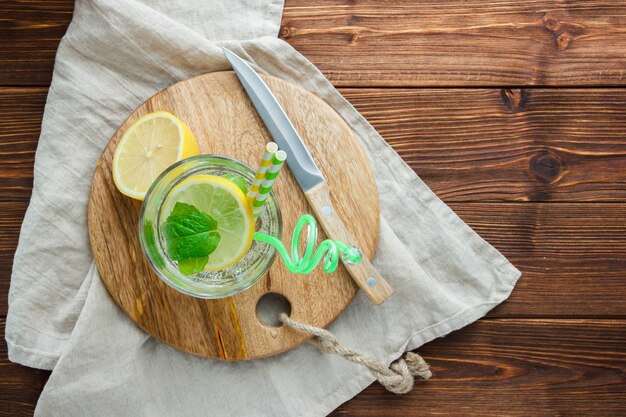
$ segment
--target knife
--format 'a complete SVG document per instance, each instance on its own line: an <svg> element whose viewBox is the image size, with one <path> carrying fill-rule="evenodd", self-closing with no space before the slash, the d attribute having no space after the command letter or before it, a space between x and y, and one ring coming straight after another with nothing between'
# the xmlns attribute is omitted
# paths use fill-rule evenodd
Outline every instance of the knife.
<svg viewBox="0 0 626 417"><path fill-rule="evenodd" d="M355 246L356 240L345 227L332 205L328 187L325 179L299 135L280 104L259 75L242 59L228 49L222 48L225 55L273 139L288 156L286 161L291 171L304 193L316 216L329 238L343 241L348 244ZM354 280L374 304L381 304L393 293L393 289L383 278L364 255L358 264L343 263Z"/></svg>

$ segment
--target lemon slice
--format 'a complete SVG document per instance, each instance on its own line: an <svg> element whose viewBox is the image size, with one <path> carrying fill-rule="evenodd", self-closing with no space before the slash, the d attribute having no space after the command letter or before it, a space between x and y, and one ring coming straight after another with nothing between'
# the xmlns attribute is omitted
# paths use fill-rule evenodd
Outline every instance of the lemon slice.
<svg viewBox="0 0 626 417"><path fill-rule="evenodd" d="M160 111L144 115L131 125L124 133L114 153L112 168L114 182L119 191L126 196L139 200L143 200L148 189L155 179L167 168L174 163L184 158L198 154L198 145L194 136L187 126L173 114L164 111Z"/></svg>
<svg viewBox="0 0 626 417"><path fill-rule="evenodd" d="M209 259L205 269L210 271L224 269L240 260L246 253L251 244L254 231L254 220L251 206L246 196L240 188L232 182L222 177L210 175L195 175L184 180L173 188L167 197L164 207L164 219L169 215L177 202L191 204L199 210L213 217L217 223L217 230L220 235L220 241L215 251L209 255Z"/></svg>

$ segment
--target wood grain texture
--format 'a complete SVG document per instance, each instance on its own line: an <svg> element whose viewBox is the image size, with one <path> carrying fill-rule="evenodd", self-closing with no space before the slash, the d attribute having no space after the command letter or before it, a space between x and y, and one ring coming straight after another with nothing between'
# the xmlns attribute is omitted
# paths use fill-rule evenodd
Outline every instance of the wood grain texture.
<svg viewBox="0 0 626 417"><path fill-rule="evenodd" d="M72 16L74 0L43 0L39 1L17 0L2 0L0 6L0 85L41 85L46 86L50 84L54 62L54 58L61 38L64 34Z"/></svg>
<svg viewBox="0 0 626 417"><path fill-rule="evenodd" d="M40 88L0 88L0 182L2 186L2 192L0 196L0 201L22 201L30 199L32 187L34 156L38 141L45 102L48 90Z"/></svg>
<svg viewBox="0 0 626 417"><path fill-rule="evenodd" d="M187 124L198 140L201 153L231 156L251 166L256 166L266 144L271 138L233 72L222 72L199 76L177 83L158 93L136 109L118 130L103 153L95 172L89 200L89 230L92 250L103 282L119 306L143 329L158 339L184 351L206 357L230 360L245 360L268 356L293 348L310 337L281 327L269 327L262 324L256 316L257 301L265 294L275 292L283 295L291 302L291 318L323 328L341 313L356 294L357 288L343 266L328 277L320 267L309 275L295 276L288 272L282 261L277 260L263 279L248 290L225 299L209 300L190 297L174 290L161 281L151 269L143 254L137 234L140 202L124 197L116 188L112 180L111 163L117 142L128 127L141 116L152 111L164 110L175 114ZM265 77L266 82L285 109L326 178L331 194L332 204L366 257L372 258L376 245L379 219L378 200L373 175L366 155L346 123L327 105L314 95L277 78ZM301 215L312 211L294 178L286 166L273 188L281 208L285 243L290 241L292 230ZM320 231L320 240L327 237Z"/></svg>
<svg viewBox="0 0 626 417"><path fill-rule="evenodd" d="M626 205L603 203L518 204L454 203L450 207L479 234L503 253L517 267L522 271L522 276L509 299L488 314L496 317L515 316L533 317L550 316L624 316L626 309Z"/></svg>
<svg viewBox="0 0 626 417"><path fill-rule="evenodd" d="M403 396L394 395L375 384L337 409L331 416L393 417L418 416L457 416L582 417L587 416L620 417L626 414L626 376L626 320L552 320L540 319L510 320L482 320L448 336L425 345L418 350L430 364L435 375L431 380L417 384L413 392ZM31 416L38 394L47 378L47 372L38 371L7 362L5 345L2 339L0 347L0 416L13 417Z"/></svg>
<svg viewBox="0 0 626 417"><path fill-rule="evenodd" d="M410 395L398 396L385 391L380 385L374 384L349 402L338 408L331 416L357 416L361 417L398 416L532 417L578 417L587 416L620 417L626 414L626 322L613 320L535 320L510 320L482 321L422 347L418 351L429 363L434 374L432 379L423 383L418 383Z"/></svg>
<svg viewBox="0 0 626 417"><path fill-rule="evenodd" d="M532 0L521 2L502 0L452 2L399 0L372 0L364 1L342 0L286 0L280 36L310 59L337 86L420 86L597 85L623 85L626 81L626 6L621 0L590 0L583 2L570 2L555 0ZM0 15L8 17L0 23L0 85L48 85L51 78L54 53L71 17L73 0L1 1Z"/></svg>
<svg viewBox="0 0 626 417"><path fill-rule="evenodd" d="M25 367L8 361L7 355L8 355L6 342L4 337L6 321L5 317L0 316L0 333L3 337L0 338L0 417L5 417L32 416L38 399L50 373L46 371Z"/></svg>
<svg viewBox="0 0 626 417"><path fill-rule="evenodd" d="M484 201L625 201L626 194L626 89L371 89L353 88L340 90L427 184L446 202Z"/></svg>
<svg viewBox="0 0 626 417"><path fill-rule="evenodd" d="M312 3L307 0L289 0L285 9L280 36L310 59L337 86L497 86L520 85L623 85L626 81L626 4L619 0L562 1L558 0L532 0L516 2L507 0L429 1L395 0L322 0Z"/></svg>

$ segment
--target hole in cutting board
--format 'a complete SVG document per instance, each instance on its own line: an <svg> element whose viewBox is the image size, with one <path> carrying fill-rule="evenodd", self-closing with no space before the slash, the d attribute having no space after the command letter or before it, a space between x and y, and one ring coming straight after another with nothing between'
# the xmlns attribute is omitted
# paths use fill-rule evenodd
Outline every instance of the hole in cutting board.
<svg viewBox="0 0 626 417"><path fill-rule="evenodd" d="M281 294L275 293L267 293L258 300L256 307L256 315L259 321L263 324L270 327L279 327L283 325L279 318L280 313L284 313L289 317L291 313L291 304L287 298Z"/></svg>

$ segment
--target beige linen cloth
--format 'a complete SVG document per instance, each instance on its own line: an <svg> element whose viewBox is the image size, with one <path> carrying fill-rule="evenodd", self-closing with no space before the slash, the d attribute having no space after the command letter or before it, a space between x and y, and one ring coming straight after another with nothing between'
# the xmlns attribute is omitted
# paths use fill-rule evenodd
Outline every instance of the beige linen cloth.
<svg viewBox="0 0 626 417"><path fill-rule="evenodd" d="M374 379L366 369L305 344L289 352L268 359L229 364L188 355L160 343L139 329L112 301L101 282L90 251L86 223L88 192L97 160L113 132L138 105L165 86L197 74L230 69L219 47L224 45L252 63L260 71L285 79L310 91L329 103L353 128L371 157L380 196L380 237L374 263L395 289L395 295L381 306L374 306L361 293L330 328L342 343L388 363L410 349L471 323L508 297L520 273L445 206L308 60L277 37L283 1L219 0L77 0L73 21L59 47L36 157L32 199L23 224L12 276L6 332L10 360L32 367L53 370L35 411L37 416L323 416L368 386Z"/></svg>

